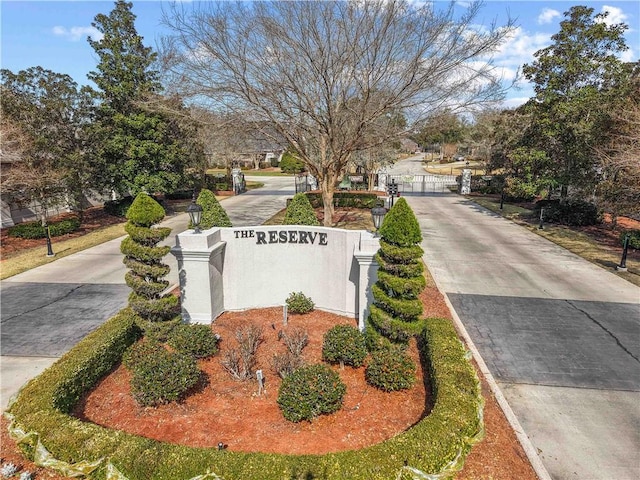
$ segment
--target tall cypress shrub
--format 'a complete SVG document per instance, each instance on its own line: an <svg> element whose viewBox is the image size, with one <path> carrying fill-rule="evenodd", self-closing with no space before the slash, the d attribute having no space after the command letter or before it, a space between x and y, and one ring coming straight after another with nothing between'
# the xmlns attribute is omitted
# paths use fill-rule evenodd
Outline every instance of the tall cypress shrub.
<svg viewBox="0 0 640 480"><path fill-rule="evenodd" d="M171 228L152 227L164 218L166 212L155 200L145 193L139 193L126 213L128 221L125 227L128 236L121 242L121 251L125 256L123 261L130 270L125 277L127 285L133 290L129 296L129 305L141 319L150 322L160 322L173 319L179 312L179 305L178 298L172 295L161 296L162 292L168 287L169 282L163 278L169 273L170 267L162 262L162 258L169 253L170 246L156 246L159 242L166 238L171 232Z"/></svg>
<svg viewBox="0 0 640 480"><path fill-rule="evenodd" d="M406 343L418 325L423 312L422 304L418 296L426 286L421 259L423 251L419 244L423 238L416 217L404 198L400 198L386 215L380 230L380 248L375 258L379 265L378 279L372 288L374 302L370 309L367 328L368 348L373 349L380 345L382 336L392 342Z"/></svg>
<svg viewBox="0 0 640 480"><path fill-rule="evenodd" d="M210 190L206 189L202 189L195 203L201 206L203 210L200 226L201 229L208 229L214 227L232 227L232 224L226 212L215 197L214 193ZM189 228L193 228L193 226L190 222Z"/></svg>
<svg viewBox="0 0 640 480"><path fill-rule="evenodd" d="M303 193L297 193L286 208L285 216L283 222L284 225L308 225L319 226L320 224L315 214L315 212L307 196Z"/></svg>

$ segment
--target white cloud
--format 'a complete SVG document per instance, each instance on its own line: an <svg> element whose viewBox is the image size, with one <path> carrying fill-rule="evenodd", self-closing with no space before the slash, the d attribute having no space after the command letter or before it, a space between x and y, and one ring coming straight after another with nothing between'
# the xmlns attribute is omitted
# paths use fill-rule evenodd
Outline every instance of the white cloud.
<svg viewBox="0 0 640 480"><path fill-rule="evenodd" d="M56 26L52 28L52 33L57 36L63 37L71 41L77 41L85 39L87 37L91 37L95 41L99 41L103 38L103 34L96 29L95 27L91 26L87 27L83 27L75 26L68 29L64 27L60 26Z"/></svg>
<svg viewBox="0 0 640 480"><path fill-rule="evenodd" d="M556 10L548 8L544 8L540 14L537 19L537 24L548 24L552 22L556 17L560 17L561 13Z"/></svg>
<svg viewBox="0 0 640 480"><path fill-rule="evenodd" d="M601 13L608 13L607 17L601 21L608 26L621 23L626 23L628 16L620 8L606 5L604 5L601 10Z"/></svg>

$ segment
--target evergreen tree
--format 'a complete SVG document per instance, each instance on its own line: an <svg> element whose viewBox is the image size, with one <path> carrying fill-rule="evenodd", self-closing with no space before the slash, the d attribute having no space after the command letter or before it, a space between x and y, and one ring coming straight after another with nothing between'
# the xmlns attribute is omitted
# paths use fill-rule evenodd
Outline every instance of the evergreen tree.
<svg viewBox="0 0 640 480"><path fill-rule="evenodd" d="M629 75L628 68L617 56L629 48L625 44L624 33L628 27L624 24L610 24L605 21L608 13L594 14L594 9L586 6L573 6L566 13L559 32L552 36L553 44L536 52L534 62L523 66L524 76L534 84L535 96L520 109L532 116L532 125L523 135L523 146L537 149L545 152L552 163L554 180L562 187L562 196L567 197L569 187L575 187L591 194L598 179L597 159L593 151L594 146L603 144L611 127L611 114L616 110L612 107L617 99L627 91Z"/></svg>
<svg viewBox="0 0 640 480"><path fill-rule="evenodd" d="M307 196L303 193L297 193L286 208L285 216L283 222L284 225L311 225L315 226L320 225L318 220Z"/></svg>
<svg viewBox="0 0 640 480"><path fill-rule="evenodd" d="M96 119L91 130L97 144L92 155L94 159L94 174L99 188L104 191L114 190L122 195L143 191L167 193L173 191L185 182L185 171L189 161L194 160L192 146L184 135L179 121L166 108L156 111L148 106L167 104L158 96L161 90L158 71L153 68L157 56L150 47L145 47L135 28L135 16L132 12L132 3L117 0L110 15L98 14L92 25L104 35L101 40L88 40L100 59L96 70L87 76L99 87L96 95L100 102Z"/></svg>
<svg viewBox="0 0 640 480"><path fill-rule="evenodd" d="M378 279L372 288L374 301L370 308L367 329L367 339L369 348L374 349L380 345L381 336L393 342L405 343L409 338L414 327L419 324L419 320L423 312L419 296L426 284L423 274L423 265L421 261L423 251L419 244L422 240L420 228L416 217L404 198L400 198L385 217L380 230L380 248L375 258L379 265Z"/></svg>
<svg viewBox="0 0 640 480"><path fill-rule="evenodd" d="M173 319L179 312L178 298L172 295L162 297L161 293L168 287L169 282L163 278L169 273L170 267L162 262L162 258L169 253L170 247L156 245L170 234L171 228L152 227L162 220L165 215L164 209L147 194L139 193L125 215L128 220L125 229L128 235L121 243L121 251L125 256L124 263L130 269L125 278L127 285L133 289L129 297L129 305L143 321L143 327L147 327L149 322L161 322Z"/></svg>
<svg viewBox="0 0 640 480"><path fill-rule="evenodd" d="M201 206L203 210L201 219L200 228L207 229L214 227L232 227L232 224L226 212L215 197L215 195L209 189L203 189L198 196L196 203ZM193 228L193 225L189 224L189 228Z"/></svg>

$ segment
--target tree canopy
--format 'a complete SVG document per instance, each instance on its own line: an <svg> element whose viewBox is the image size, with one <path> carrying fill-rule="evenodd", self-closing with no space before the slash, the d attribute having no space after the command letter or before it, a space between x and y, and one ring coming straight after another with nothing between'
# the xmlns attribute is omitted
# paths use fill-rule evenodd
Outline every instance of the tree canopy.
<svg viewBox="0 0 640 480"><path fill-rule="evenodd" d="M500 96L501 86L488 58L508 33L510 25L486 31L472 28L480 3L474 1L462 17L454 16L454 6L440 10L432 2L419 5L404 1L365 0L361 1L284 2L211 2L188 11L175 4L164 19L174 34L166 40L163 63L174 76L173 88L183 96L206 101L215 110L237 112L255 121L268 123L306 165L308 170L318 179L323 194L325 226L332 222L334 188L354 152L378 145L398 136L397 114L401 112L415 121L444 105L471 106Z"/></svg>
<svg viewBox="0 0 640 480"><path fill-rule="evenodd" d="M92 24L105 36L100 40L88 40L99 57L98 69L87 76L99 86L96 95L100 102L92 132L96 142L92 154L96 182L102 190L115 191L122 195L135 194L141 191L167 193L185 185L185 174L190 165L202 163L203 149L194 141L195 135L192 125L185 125L184 116L174 115L183 108L180 100L159 98L161 87L155 62L157 54L143 44L135 28L135 16L132 11L132 3L116 0L114 8L109 15L98 14Z"/></svg>

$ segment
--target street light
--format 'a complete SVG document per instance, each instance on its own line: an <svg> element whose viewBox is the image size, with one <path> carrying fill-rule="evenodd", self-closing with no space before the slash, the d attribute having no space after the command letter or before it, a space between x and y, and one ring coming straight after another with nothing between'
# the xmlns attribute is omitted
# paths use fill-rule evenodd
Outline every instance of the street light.
<svg viewBox="0 0 640 480"><path fill-rule="evenodd" d="M372 208L371 213L375 229L376 229L376 235L382 223L383 219L387 212L387 209L383 207L376 207Z"/></svg>
<svg viewBox="0 0 640 480"><path fill-rule="evenodd" d="M54 257L55 255L52 248L51 238L49 226L45 218L43 221L42 227L43 226L45 230L46 243L47 247L47 252L46 256L49 257Z"/></svg>
<svg viewBox="0 0 640 480"><path fill-rule="evenodd" d="M192 202L186 210L190 217L191 223L194 228L194 233L202 233L199 227L201 220L202 212L203 210L201 206L192 201Z"/></svg>

